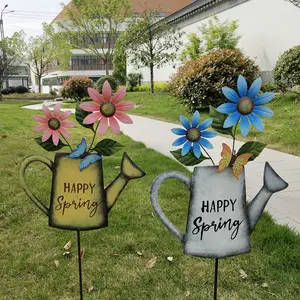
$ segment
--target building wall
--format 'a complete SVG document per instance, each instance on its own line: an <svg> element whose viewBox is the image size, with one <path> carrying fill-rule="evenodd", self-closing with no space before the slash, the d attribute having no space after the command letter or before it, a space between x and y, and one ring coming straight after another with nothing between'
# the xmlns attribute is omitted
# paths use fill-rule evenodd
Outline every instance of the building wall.
<svg viewBox="0 0 300 300"><path fill-rule="evenodd" d="M205 12L199 12L198 16L195 15L189 18L195 23L187 22L187 18L176 24L183 27L182 29L186 34L184 38L184 42L188 42L187 35L190 33L198 32L198 25L208 22L208 17L213 15L216 11L220 20L223 21L227 19L232 20L239 20L239 27L238 32L242 37L240 41L239 47L257 63L262 71L266 73L272 71L280 54L292 47L300 44L300 35L299 31L300 25L300 10L290 3L283 0L250 0L245 2L237 0L233 1L221 1L220 7L224 8L225 6L235 2L240 4L228 9L219 12L217 4L211 9ZM155 81L168 81L170 75L176 71L171 66L167 66L162 69L155 71ZM141 69L144 77L144 81L148 82L150 78L148 69ZM135 69L131 66L129 66L129 73ZM180 65L180 61L175 63L176 68Z"/></svg>

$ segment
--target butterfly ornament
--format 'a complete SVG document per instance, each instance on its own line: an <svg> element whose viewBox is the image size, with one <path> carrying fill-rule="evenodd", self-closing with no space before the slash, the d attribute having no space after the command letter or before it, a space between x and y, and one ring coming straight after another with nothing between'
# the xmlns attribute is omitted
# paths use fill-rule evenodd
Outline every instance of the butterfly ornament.
<svg viewBox="0 0 300 300"><path fill-rule="evenodd" d="M85 139L83 138L81 142L77 145L77 147L72 153L67 156L70 158L82 158L81 162L80 163L80 171L81 171L86 168L91 164L96 162L102 159L102 156L101 156L97 154L90 154L87 156L83 158L82 157L85 153L87 149L87 143Z"/></svg>
<svg viewBox="0 0 300 300"><path fill-rule="evenodd" d="M217 172L221 172L222 171L226 168L228 167L232 167L233 174L237 180L242 171L244 167L248 162L249 160L253 155L253 153L245 153L238 155L234 153L232 153L231 149L227 144L223 143L222 144L223 149L221 153L222 158L219 163L219 167L217 171Z"/></svg>

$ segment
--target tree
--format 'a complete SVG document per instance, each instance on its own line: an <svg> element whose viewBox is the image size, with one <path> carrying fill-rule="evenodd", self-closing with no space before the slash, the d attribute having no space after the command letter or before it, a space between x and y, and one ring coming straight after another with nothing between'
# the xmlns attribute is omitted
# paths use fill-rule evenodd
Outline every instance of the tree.
<svg viewBox="0 0 300 300"><path fill-rule="evenodd" d="M208 20L208 25L204 24L198 27L201 36L200 38L194 33L189 36L189 43L182 52L180 58L184 61L190 59L196 59L203 55L211 53L211 52L223 49L228 49L232 50L236 49L241 36L237 35L238 24L238 20L231 21L227 20L221 23L217 16L215 16Z"/></svg>
<svg viewBox="0 0 300 300"><path fill-rule="evenodd" d="M8 38L8 36L0 41L0 87L2 90L3 83L8 80L10 72L13 68L23 60L24 48L24 37L25 35L23 31L15 32L12 37ZM0 102L2 99L2 95L0 92Z"/></svg>
<svg viewBox="0 0 300 300"><path fill-rule="evenodd" d="M114 51L114 44L118 37L122 25L131 13L130 9L131 5L129 0L73 0L74 8L69 8L65 5L64 8L67 11L67 15L69 22L59 22L60 27L64 28L66 37L70 42L74 48L81 49L88 54L92 54L103 60L104 66L106 71L106 75L109 75L109 67L112 62Z"/></svg>
<svg viewBox="0 0 300 300"><path fill-rule="evenodd" d="M27 45L26 53L27 57L28 65L37 78L39 89L39 93L43 92L42 91L42 77L48 74L52 70L56 68L63 70L67 70L69 67L69 62L72 54L71 51L71 45L65 40L61 34L56 34L52 26L45 23L43 23L43 33L41 36L31 37Z"/></svg>
<svg viewBox="0 0 300 300"><path fill-rule="evenodd" d="M114 76L116 80L120 82L120 84L125 85L126 83L126 58L125 47L122 38L122 34L121 34L116 42L114 52L113 63L114 69L113 76Z"/></svg>
<svg viewBox="0 0 300 300"><path fill-rule="evenodd" d="M147 67L150 69L151 91L154 94L154 67L160 68L166 64L173 62L176 58L177 52L182 45L181 37L184 34L176 28L168 25L164 20L158 21L161 18L158 12L149 9L143 11L139 16L139 18L130 22L127 27L125 33L122 37L125 46L127 57L129 62L137 67Z"/></svg>
<svg viewBox="0 0 300 300"><path fill-rule="evenodd" d="M197 35L196 33L192 33L188 36L189 42L181 53L180 58L181 61L192 60L198 59L199 58L203 55L204 51L203 46L201 45L203 42Z"/></svg>

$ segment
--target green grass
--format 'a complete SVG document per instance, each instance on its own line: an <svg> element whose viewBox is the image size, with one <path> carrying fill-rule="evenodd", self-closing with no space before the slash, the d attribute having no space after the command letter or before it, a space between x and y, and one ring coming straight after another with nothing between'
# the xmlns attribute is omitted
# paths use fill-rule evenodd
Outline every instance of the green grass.
<svg viewBox="0 0 300 300"><path fill-rule="evenodd" d="M212 299L214 263L213 259L195 258L183 255L183 247L167 230L153 213L149 198L149 187L154 178L159 174L168 170L177 170L190 175L188 171L173 160L145 147L142 143L136 143L126 136L113 137L126 146L124 150L148 174L144 178L130 182L109 215L109 228L82 233L82 247L86 249L83 264L83 279L85 291L85 299L153 300ZM0 103L0 162L0 195L0 300L61 300L78 299L78 274L76 254L76 232L55 229L48 226L48 220L29 200L18 184L18 168L23 158L31 154L45 155L53 159L54 155L43 150L32 140L36 135L32 129L37 123L31 117L38 112L20 109L21 102L5 101ZM275 224L268 215L264 214L252 236L252 252L236 257L219 260L219 299L237 300L244 299L300 299L300 258L300 237L289 229ZM174 223L184 230L189 198L188 193L184 185L175 180L169 180L160 191L160 202L166 213ZM49 206L51 174L43 165L34 164L29 168L27 178L33 192ZM111 182L119 172L121 153L104 159L105 185ZM92 137L90 131L77 126L69 131L73 134L72 145L76 145L84 135L89 142ZM68 259L62 255L64 251L63 247L70 239L73 244L71 250L72 256ZM157 256L157 262L153 269L146 268L147 263L153 256ZM248 278L244 280L238 275L241 268L248 274ZM87 294L86 289L91 283L94 287L94 292ZM61 266L56 270L53 260L59 260ZM166 260L168 256L174 257L173 263ZM262 283L268 283L267 289L262 287ZM188 290L191 296L185 297ZM141 257L137 251L143 252Z"/></svg>

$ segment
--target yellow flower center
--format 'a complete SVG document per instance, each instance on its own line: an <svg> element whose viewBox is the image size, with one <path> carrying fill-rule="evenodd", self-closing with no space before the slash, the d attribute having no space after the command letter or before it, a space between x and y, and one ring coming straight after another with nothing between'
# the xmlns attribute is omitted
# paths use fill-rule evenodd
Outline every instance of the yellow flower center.
<svg viewBox="0 0 300 300"><path fill-rule="evenodd" d="M187 130L186 135L187 140L192 141L190 142L195 142L200 140L201 134L199 129L197 128L191 128Z"/></svg>
<svg viewBox="0 0 300 300"><path fill-rule="evenodd" d="M61 125L60 121L56 118L50 118L48 121L48 125L50 129L55 130L59 129Z"/></svg>
<svg viewBox="0 0 300 300"><path fill-rule="evenodd" d="M241 115L246 115L250 114L253 110L254 109L254 105L252 99L248 97L242 97L239 101L237 105L237 109Z"/></svg>
<svg viewBox="0 0 300 300"><path fill-rule="evenodd" d="M106 117L110 117L114 115L116 110L114 104L110 102L105 102L101 104L100 109L101 114Z"/></svg>

